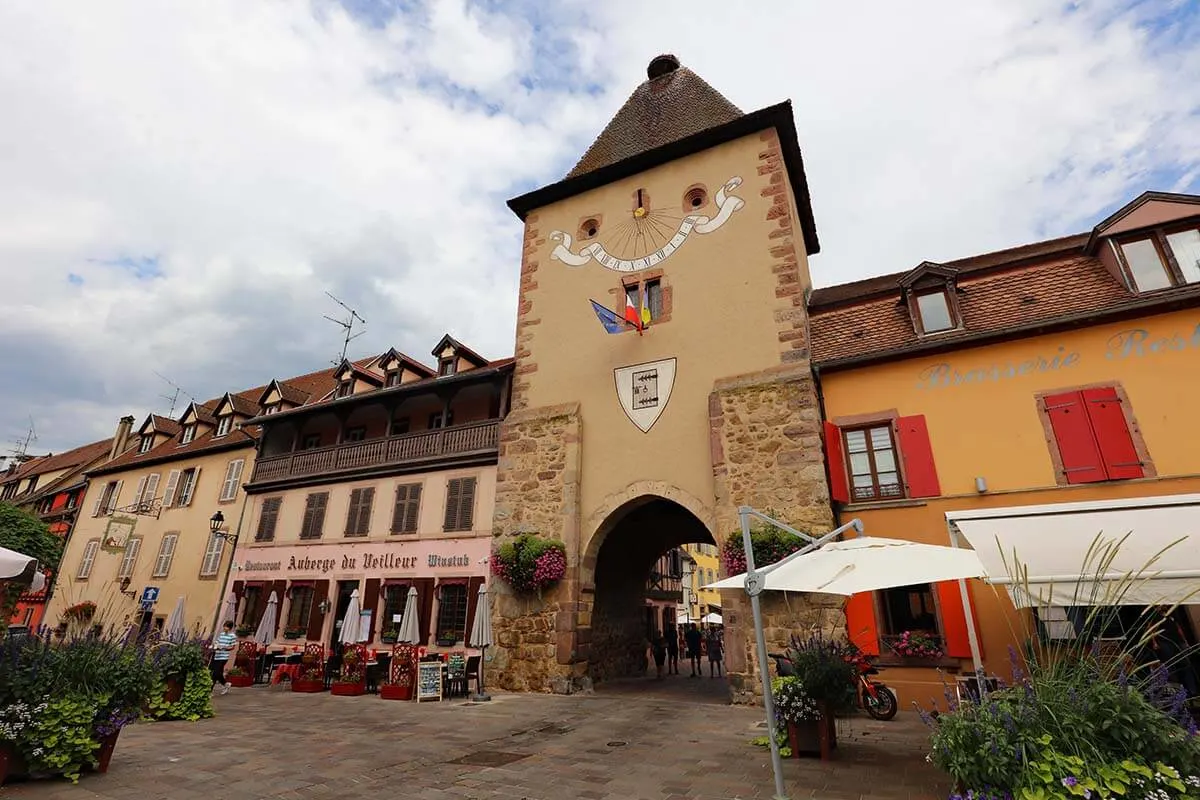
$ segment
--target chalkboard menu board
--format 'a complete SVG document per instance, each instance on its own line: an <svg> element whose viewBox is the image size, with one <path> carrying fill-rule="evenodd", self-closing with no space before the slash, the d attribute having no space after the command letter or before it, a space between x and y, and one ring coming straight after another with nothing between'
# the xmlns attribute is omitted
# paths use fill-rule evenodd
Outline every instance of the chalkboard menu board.
<svg viewBox="0 0 1200 800"><path fill-rule="evenodd" d="M422 662L418 663L417 687L417 701L430 700L440 700L442 696L442 664L439 660L431 662Z"/></svg>

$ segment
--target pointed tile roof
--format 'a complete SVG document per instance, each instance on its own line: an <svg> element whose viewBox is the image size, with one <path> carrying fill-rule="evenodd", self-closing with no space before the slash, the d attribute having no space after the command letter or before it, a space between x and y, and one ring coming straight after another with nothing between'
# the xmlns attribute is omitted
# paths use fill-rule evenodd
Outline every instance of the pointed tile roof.
<svg viewBox="0 0 1200 800"><path fill-rule="evenodd" d="M648 78L632 94L569 173L568 178L578 176L730 122L745 114L703 79L680 64L674 55L661 55L651 61L647 70Z"/></svg>

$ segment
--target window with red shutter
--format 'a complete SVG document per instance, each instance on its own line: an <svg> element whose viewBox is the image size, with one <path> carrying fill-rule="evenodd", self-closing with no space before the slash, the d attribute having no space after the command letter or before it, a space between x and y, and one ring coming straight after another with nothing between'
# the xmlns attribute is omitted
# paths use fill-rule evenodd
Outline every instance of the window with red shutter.
<svg viewBox="0 0 1200 800"><path fill-rule="evenodd" d="M838 426L830 422L826 421L824 425L825 448L830 482L830 495L833 501L844 503L849 503L849 492L845 458L842 443L842 435Z"/></svg>
<svg viewBox="0 0 1200 800"><path fill-rule="evenodd" d="M876 618L874 595L871 591L852 595L847 601L845 609L848 639L865 655L880 655L878 628Z"/></svg>
<svg viewBox="0 0 1200 800"><path fill-rule="evenodd" d="M899 417L896 422L896 428L909 498L938 497L941 493L925 417L921 415Z"/></svg>
<svg viewBox="0 0 1200 800"><path fill-rule="evenodd" d="M957 580L939 582L934 584L938 597L938 604L941 617L941 629L946 655L955 658L972 658L966 616L963 605L962 594ZM976 637L982 656L982 644L979 637L976 612L972 595L968 584L968 599L972 613L972 619L976 621Z"/></svg>
<svg viewBox="0 0 1200 800"><path fill-rule="evenodd" d="M1109 386L1043 396L1041 406L1049 422L1061 466L1061 476L1069 484L1076 484L1144 477L1145 470L1130 431L1129 421L1117 388Z"/></svg>

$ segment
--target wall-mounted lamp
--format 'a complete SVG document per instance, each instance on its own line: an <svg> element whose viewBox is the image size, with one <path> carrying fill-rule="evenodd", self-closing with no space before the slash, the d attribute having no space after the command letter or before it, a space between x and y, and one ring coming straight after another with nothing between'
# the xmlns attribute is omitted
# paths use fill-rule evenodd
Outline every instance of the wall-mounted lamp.
<svg viewBox="0 0 1200 800"><path fill-rule="evenodd" d="M988 488L986 478L981 476L975 478L975 487L977 492L982 493L986 493Z"/></svg>
<svg viewBox="0 0 1200 800"><path fill-rule="evenodd" d="M321 601L318 605L318 609L321 614L327 614L331 607L330 601L326 598Z"/></svg>

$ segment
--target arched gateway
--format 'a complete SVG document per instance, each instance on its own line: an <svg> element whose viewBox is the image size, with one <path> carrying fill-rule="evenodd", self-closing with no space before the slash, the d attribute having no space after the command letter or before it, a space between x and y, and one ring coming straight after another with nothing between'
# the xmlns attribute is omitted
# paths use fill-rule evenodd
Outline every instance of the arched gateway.
<svg viewBox="0 0 1200 800"><path fill-rule="evenodd" d="M648 573L662 554L683 543L721 544L735 528L739 504L769 509L798 527L818 531L832 527L816 396L808 358L808 257L819 249L789 103L745 114L671 56L659 56L640 85L566 179L509 202L525 223L511 411L502 428L493 529L498 541L526 532L559 539L567 548L567 578L540 597L514 596L503 581L493 581L496 652L487 667L489 683L513 690L569 691L583 682L627 674L636 669ZM739 592L722 593L728 670L736 700L752 698L748 606ZM805 614L803 604L774 607L768 599L764 611L780 637Z"/></svg>

